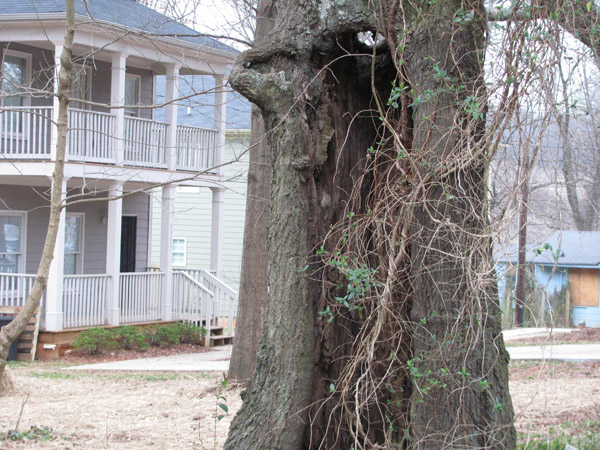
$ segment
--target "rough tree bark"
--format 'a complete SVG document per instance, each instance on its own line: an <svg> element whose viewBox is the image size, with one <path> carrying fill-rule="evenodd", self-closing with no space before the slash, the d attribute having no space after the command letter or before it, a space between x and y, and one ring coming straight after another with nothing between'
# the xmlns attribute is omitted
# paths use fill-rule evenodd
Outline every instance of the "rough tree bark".
<svg viewBox="0 0 600 450"><path fill-rule="evenodd" d="M462 448L514 449L515 441L508 385L507 356L501 336L495 284L481 281L477 274L490 272L491 247L486 222L484 177L488 162L481 138L483 127L482 51L485 22L482 3L451 0L403 3L354 0L332 2L275 0L273 29L262 44L242 55L231 73L231 84L262 109L268 145L274 153L269 242L269 297L256 370L243 397L244 405L232 423L226 449L390 448L394 445L423 449ZM373 316L377 303L332 314L329 321L319 320L333 296L343 302L344 283L311 257L322 244L330 225L387 208L385 189L403 189L412 205L396 204L398 215L387 217L393 237L380 245L377 230L365 230L363 245L376 265L385 260L387 280L378 301L388 306ZM392 359L397 376L374 388L378 394L362 403L358 397L349 400L334 384L346 376L360 386L366 374L382 372ZM393 81L403 82L398 114L383 120L382 106L389 97ZM361 360L366 364L353 365L364 330L385 330ZM365 157L369 148L392 134L393 144L379 151L372 166ZM386 40L372 48L357 36L360 31L380 31ZM395 151L394 161L386 166L396 179L392 188L382 175L386 156ZM381 317L397 315L402 333ZM382 120L388 124L388 132L380 132ZM353 413L361 407L367 414Z"/></svg>
<svg viewBox="0 0 600 450"><path fill-rule="evenodd" d="M247 187L247 197L239 299L236 333L228 375L228 379L236 381L244 381L249 379L254 371L268 293L268 235L270 188L272 173L271 155L264 134L264 125L259 108L253 105L251 119L250 156ZM272 21L271 16L272 10L270 1L258 1L254 44L259 45L271 28Z"/></svg>
<svg viewBox="0 0 600 450"><path fill-rule="evenodd" d="M11 387L6 368L6 362L11 344L23 331L39 304L46 287L48 274L53 257L60 219L60 214L63 207L61 196L64 173L64 166L68 120L68 112L69 94L71 86L72 60L72 48L75 24L74 19L74 0L66 0L66 25L63 50L61 56L61 64L58 79L57 95L59 100L59 109L56 123L57 129L56 158L52 180L49 223L40 263L35 281L31 291L23 307L10 324L2 328L0 332L0 394Z"/></svg>

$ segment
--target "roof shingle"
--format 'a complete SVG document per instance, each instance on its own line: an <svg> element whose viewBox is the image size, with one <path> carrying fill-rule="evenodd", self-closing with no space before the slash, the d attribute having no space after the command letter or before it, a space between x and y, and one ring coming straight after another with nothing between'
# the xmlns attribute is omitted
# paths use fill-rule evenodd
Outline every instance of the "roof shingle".
<svg viewBox="0 0 600 450"><path fill-rule="evenodd" d="M110 23L156 35L169 36L202 46L205 46L231 53L238 53L238 51L214 39L202 36L193 36L196 31L147 7L135 0L75 0L75 13L79 15L89 17L96 20ZM42 17L46 14L65 13L65 0L24 0L17 2L13 0L0 0L0 15L33 14L38 14Z"/></svg>

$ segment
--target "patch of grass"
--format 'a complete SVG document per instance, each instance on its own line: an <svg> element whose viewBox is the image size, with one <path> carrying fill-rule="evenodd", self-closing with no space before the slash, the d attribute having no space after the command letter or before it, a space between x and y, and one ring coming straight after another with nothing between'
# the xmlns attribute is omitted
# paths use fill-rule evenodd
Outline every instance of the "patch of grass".
<svg viewBox="0 0 600 450"><path fill-rule="evenodd" d="M104 374L98 374L99 378L104 380L121 381L128 380L151 381L156 381L158 382L175 380L206 379L214 378L215 374L212 372L193 372L191 373L160 373L156 374L138 373L126 373Z"/></svg>
<svg viewBox="0 0 600 450"><path fill-rule="evenodd" d="M143 375L143 380L148 381L168 381L181 379L180 378L178 374L149 374L144 376Z"/></svg>
<svg viewBox="0 0 600 450"><path fill-rule="evenodd" d="M25 361L7 361L7 367L19 367L23 366L27 364L31 364L31 362Z"/></svg>
<svg viewBox="0 0 600 450"><path fill-rule="evenodd" d="M527 434L519 433L518 438L517 450L564 450L567 443L579 450L600 450L600 421L586 421L577 424L573 424L568 422L563 424L558 428L550 428L546 434Z"/></svg>
<svg viewBox="0 0 600 450"><path fill-rule="evenodd" d="M7 432L3 439L10 441L24 441L43 442L47 442L58 438L58 436L52 428L47 426L42 426L32 425L29 430L21 432L15 430Z"/></svg>
<svg viewBox="0 0 600 450"><path fill-rule="evenodd" d="M82 377L77 374L66 373L60 372L35 372L35 371L28 374L35 378L44 379L63 380L67 380L78 379Z"/></svg>

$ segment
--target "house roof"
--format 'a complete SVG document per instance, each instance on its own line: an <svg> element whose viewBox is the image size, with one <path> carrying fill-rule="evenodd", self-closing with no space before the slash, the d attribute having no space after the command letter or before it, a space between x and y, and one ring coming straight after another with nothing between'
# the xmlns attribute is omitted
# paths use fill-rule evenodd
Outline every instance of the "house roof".
<svg viewBox="0 0 600 450"><path fill-rule="evenodd" d="M543 242L527 246L526 261L529 263L546 265L571 266L600 266L600 232L556 231L550 238ZM514 245L499 253L498 261L503 262L511 262L515 263L517 260L517 246Z"/></svg>
<svg viewBox="0 0 600 450"><path fill-rule="evenodd" d="M103 22L117 25L154 35L168 36L201 46L204 46L231 53L238 53L238 51L214 39L201 36L192 36L198 33L190 28L149 8L135 0L75 0L75 14ZM4 15L15 16L21 14L26 15L31 14L43 19L44 15L51 16L65 13L65 0L0 0L0 18Z"/></svg>

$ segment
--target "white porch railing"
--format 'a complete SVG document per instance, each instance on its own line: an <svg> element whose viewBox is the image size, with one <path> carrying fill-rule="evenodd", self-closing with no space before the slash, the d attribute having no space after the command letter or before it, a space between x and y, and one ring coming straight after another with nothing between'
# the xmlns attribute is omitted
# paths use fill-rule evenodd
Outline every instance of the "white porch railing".
<svg viewBox="0 0 600 450"><path fill-rule="evenodd" d="M173 275L173 318L189 321L206 327L208 332L215 327L223 327L227 335L233 335L237 310L237 293L207 271L201 270L175 271ZM112 279L110 275L103 274L95 275L65 275L63 281L63 291L62 306L64 329L83 327L100 326L108 324L110 300L109 295ZM162 319L164 301L162 289L165 275L159 271L146 273L121 273L119 279L119 303L121 323L129 323L158 321ZM22 306L33 287L36 275L30 274L10 274L0 273L0 306ZM45 317L45 293L41 303L43 312L42 323Z"/></svg>
<svg viewBox="0 0 600 450"><path fill-rule="evenodd" d="M115 157L113 149L115 117L110 114L76 109L69 109L68 153L68 159L92 162L114 163Z"/></svg>
<svg viewBox="0 0 600 450"><path fill-rule="evenodd" d="M148 273L121 273L120 278L120 299L119 303L120 311L120 323L126 323L154 321L161 319L163 302L162 295L162 289L164 277L164 273L158 272L152 272Z"/></svg>
<svg viewBox="0 0 600 450"><path fill-rule="evenodd" d="M51 122L53 107L5 107L0 110L0 153L7 158L18 159L49 159L51 152L50 144L51 142Z"/></svg>
<svg viewBox="0 0 600 450"><path fill-rule="evenodd" d="M14 274L0 273L0 306L23 306L33 286L36 276L37 275L21 274Z"/></svg>
<svg viewBox="0 0 600 450"><path fill-rule="evenodd" d="M217 322L217 318L215 314L216 304L214 294L199 282L186 273L179 271L173 273L173 318L187 321L199 326L204 326L207 331L209 337L211 326Z"/></svg>
<svg viewBox="0 0 600 450"><path fill-rule="evenodd" d="M189 170L208 169L216 166L216 151L219 133L215 130L179 125L177 128L177 159L176 166L178 169Z"/></svg>
<svg viewBox="0 0 600 450"><path fill-rule="evenodd" d="M63 324L64 328L70 328L92 326L100 326L108 323L108 288L111 281L111 275L65 275L63 281Z"/></svg>
<svg viewBox="0 0 600 450"><path fill-rule="evenodd" d="M165 161L166 149L166 140L168 124L140 118L130 117L125 117L124 128L125 126L125 163L131 165L136 165L152 167L166 167Z"/></svg>
<svg viewBox="0 0 600 450"><path fill-rule="evenodd" d="M214 319L211 325L216 326L223 327L226 334L234 335L235 325L237 314L237 292L232 289L208 271L191 269L183 271L203 286L214 295L213 300L212 312Z"/></svg>
<svg viewBox="0 0 600 450"><path fill-rule="evenodd" d="M53 108L49 106L43 107L10 107L0 108L0 155L7 159L50 159L51 153ZM69 108L69 124L67 160L115 164L117 160L114 151L114 132L117 118L112 114ZM124 163L128 165L162 168L166 168L166 141L168 127L167 123L132 117L124 117ZM219 136L218 131L209 129L179 125L176 134L176 169L190 171L206 170L215 166Z"/></svg>

